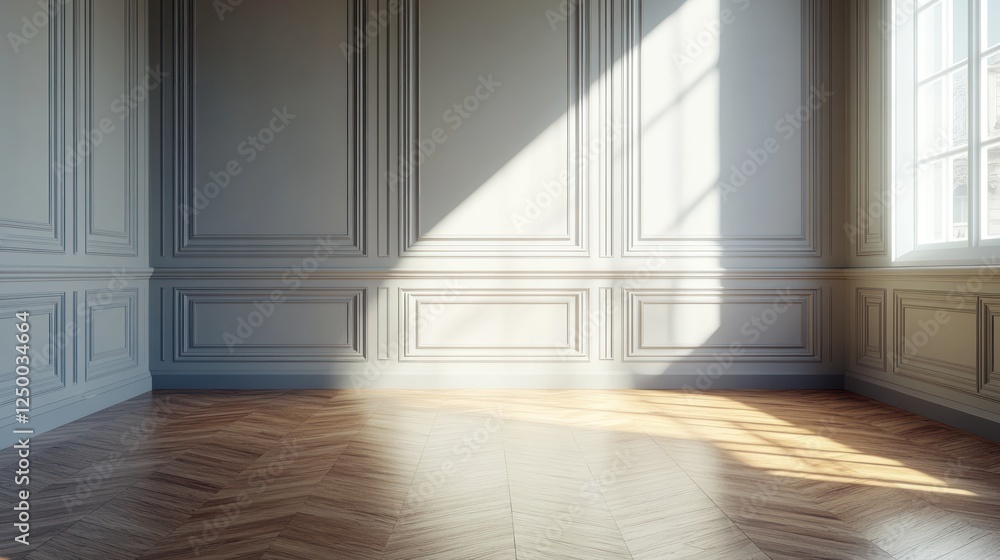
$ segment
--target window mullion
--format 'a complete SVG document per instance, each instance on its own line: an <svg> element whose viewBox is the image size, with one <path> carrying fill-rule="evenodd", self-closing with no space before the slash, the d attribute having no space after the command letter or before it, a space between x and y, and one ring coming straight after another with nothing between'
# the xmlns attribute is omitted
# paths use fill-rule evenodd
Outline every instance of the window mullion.
<svg viewBox="0 0 1000 560"><path fill-rule="evenodd" d="M919 52L918 48L920 37L920 30L919 19L915 18L913 25L912 35L913 43L910 48L912 53L912 71L910 78L913 99L912 106L913 140L909 144L911 151L911 162L919 162L919 134L920 126L919 103ZM911 178L912 184L912 221L913 225L912 236L914 246L919 245L921 240L920 191L922 187L921 174L918 167Z"/></svg>
<svg viewBox="0 0 1000 560"><path fill-rule="evenodd" d="M968 96L969 142L968 168L969 210L969 230L968 235L970 247L979 247L984 229L983 195L980 180L981 123L980 104L981 31L982 24L980 20L981 2L977 0L969 0L969 65L968 76L969 92Z"/></svg>

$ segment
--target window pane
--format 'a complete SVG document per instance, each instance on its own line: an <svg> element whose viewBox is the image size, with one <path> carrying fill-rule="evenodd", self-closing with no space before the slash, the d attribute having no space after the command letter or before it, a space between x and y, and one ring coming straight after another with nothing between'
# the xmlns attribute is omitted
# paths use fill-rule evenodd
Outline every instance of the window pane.
<svg viewBox="0 0 1000 560"><path fill-rule="evenodd" d="M967 72L964 68L918 87L917 127L917 149L918 159L922 159L964 146L968 141L968 95Z"/></svg>
<svg viewBox="0 0 1000 560"><path fill-rule="evenodd" d="M918 14L918 27L917 38L918 52L917 57L918 79L923 79L944 69L946 45L951 45L944 42L944 3L940 2Z"/></svg>
<svg viewBox="0 0 1000 560"><path fill-rule="evenodd" d="M950 159L951 185L952 189L951 198L952 211L951 212L952 220L949 239L954 241L968 239L969 225L969 170L967 156L959 156Z"/></svg>
<svg viewBox="0 0 1000 560"><path fill-rule="evenodd" d="M943 160L936 160L922 165L917 178L917 190L918 198L917 203L918 243L923 244L942 242L946 240L945 218L947 206L944 195L946 191L945 180L945 165Z"/></svg>
<svg viewBox="0 0 1000 560"><path fill-rule="evenodd" d="M982 14L986 24L986 30L984 38L985 42L984 48L989 48L1000 43L1000 0L983 0L982 5Z"/></svg>
<svg viewBox="0 0 1000 560"><path fill-rule="evenodd" d="M918 141L917 150L921 158L938 154L947 149L950 145L949 136L945 128L947 107L944 103L945 95L946 78L943 77L920 87L918 91L917 118Z"/></svg>
<svg viewBox="0 0 1000 560"><path fill-rule="evenodd" d="M968 57L969 36L969 22L968 18L969 0L950 0L949 5L952 12L951 38L952 42L952 55L950 59L952 64L960 62Z"/></svg>
<svg viewBox="0 0 1000 560"><path fill-rule="evenodd" d="M986 149L986 162L984 171L985 205L986 223L984 228L985 236L991 238L1000 237L1000 147Z"/></svg>
<svg viewBox="0 0 1000 560"><path fill-rule="evenodd" d="M1000 134L1000 54L987 58L985 65L985 76L983 80L986 92L982 99L985 104L985 120L983 134L986 139L997 138Z"/></svg>
<svg viewBox="0 0 1000 560"><path fill-rule="evenodd" d="M951 132L951 148L958 148L968 143L969 117L968 113L969 109L968 70L964 68L949 75L950 100L951 110L949 117Z"/></svg>

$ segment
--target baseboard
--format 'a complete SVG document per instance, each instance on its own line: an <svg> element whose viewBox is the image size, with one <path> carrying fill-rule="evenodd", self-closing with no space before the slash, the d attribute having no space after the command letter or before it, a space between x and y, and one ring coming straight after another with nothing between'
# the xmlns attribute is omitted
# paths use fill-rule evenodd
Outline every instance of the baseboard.
<svg viewBox="0 0 1000 560"><path fill-rule="evenodd" d="M970 407L962 407L970 410L960 410L954 406L963 406L956 402L951 406L930 400L936 398L930 394L921 398L922 392L909 389L897 389L880 384L850 374L845 377L845 390L850 391L969 432L1000 443L1000 422L975 414Z"/></svg>
<svg viewBox="0 0 1000 560"><path fill-rule="evenodd" d="M628 373L592 375L506 375L415 375L383 374L367 380L363 375L339 375L327 373L315 373L265 372L249 374L224 374L208 371L178 373L153 371L152 384L154 389L272 390L293 389L356 389L361 388L384 389L635 389L712 390L820 390L843 389L843 376L834 374L789 375L763 375L759 374L727 375L714 378L693 374L648 376Z"/></svg>
<svg viewBox="0 0 1000 560"><path fill-rule="evenodd" d="M15 443L18 436L12 433L12 429L31 428L34 433L29 437L35 437L56 428L152 390L151 377L147 372L114 385L93 396L78 395L44 406L32 411L29 425L24 426L11 423L0 426L0 446L7 447ZM21 438L30 436L20 435Z"/></svg>

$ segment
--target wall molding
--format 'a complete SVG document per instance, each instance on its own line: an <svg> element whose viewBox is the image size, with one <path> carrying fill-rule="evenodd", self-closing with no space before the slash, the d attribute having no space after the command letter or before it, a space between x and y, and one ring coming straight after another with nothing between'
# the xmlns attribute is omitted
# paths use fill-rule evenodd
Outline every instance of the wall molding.
<svg viewBox="0 0 1000 560"><path fill-rule="evenodd" d="M692 374L636 375L626 369L607 370L600 375L534 374L507 376L461 374L447 375L430 373L422 374L405 374L383 373L371 379L371 383L363 386L374 389L433 389L622 389L697 390L697 384L706 377ZM220 373L215 369L179 372L156 372L153 377L153 390L253 390L358 389L359 379L368 379L363 372L347 373L335 373L314 371L263 371L252 373ZM712 389L720 390L843 390L844 378L842 374L816 374L784 375L751 373L724 376L714 379Z"/></svg>
<svg viewBox="0 0 1000 560"><path fill-rule="evenodd" d="M122 256L139 256L139 232L141 220L139 213L139 200L142 190L148 187L143 173L145 157L143 147L147 144L144 140L146 111L134 109L127 112L122 122L125 135L125 153L123 157L123 179L124 228L120 231L103 229L95 222L95 184L93 178L94 150L90 150L76 177L84 202L84 252L89 255ZM96 126L93 118L94 38L94 0L77 0L80 13L76 34L78 56L76 62L85 80L78 88L77 111L81 130L94 130ZM146 71L146 29L148 3L121 0L125 8L125 42L123 46L126 62L124 90L130 94L146 86L140 82Z"/></svg>
<svg viewBox="0 0 1000 560"><path fill-rule="evenodd" d="M784 269L679 270L619 269L581 270L536 269L532 268L518 269L461 270L441 268L407 268L385 269L359 268L321 268L309 273L309 279L322 280L363 280L468 278L475 279L587 279L637 280L656 279L670 280L674 279L789 280L840 280L844 278L843 269L820 268ZM288 268L247 267L213 267L209 268L173 267L157 267L153 272L153 279L197 279L201 280L224 279L282 280L288 276Z"/></svg>
<svg viewBox="0 0 1000 560"><path fill-rule="evenodd" d="M367 301L365 288L344 288L340 289L302 288L287 291L265 288L186 288L174 287L169 301L163 299L161 312L174 317L172 361L176 363L187 362L355 362L367 360ZM346 305L346 326L347 338L345 343L307 344L291 341L273 344L255 344L245 340L238 344L206 344L198 342L198 323L195 318L199 305L212 304L245 305L250 313L257 313L264 320L260 307L274 301L276 293L282 305L296 304L317 305ZM234 315L232 334L239 337L238 317ZM255 328L254 319L248 315L245 320L250 327Z"/></svg>
<svg viewBox="0 0 1000 560"><path fill-rule="evenodd" d="M977 310L949 303L947 299L952 292L916 290L893 290L894 301L893 374L913 378L929 383L962 391L974 391L977 374L977 367L974 363L969 365L927 356L920 354L926 343L920 344L916 337L921 331L912 333L906 331L905 315L908 310L922 310L936 313L943 312L951 314L950 324L956 314L968 315L975 321ZM906 353L908 346L918 349L916 353ZM939 326L942 330L946 326Z"/></svg>
<svg viewBox="0 0 1000 560"><path fill-rule="evenodd" d="M449 290L399 289L400 341L400 362L417 361L458 362L497 362L520 361L540 362L551 361L588 361L589 349L589 331L585 324L590 318L588 310L589 289L457 289ZM421 328L441 320L446 308L462 305L510 306L514 305L565 306L566 313L564 324L566 344L542 345L486 344L480 345L428 343ZM490 327L480 321L479 327ZM425 306L429 315L422 314Z"/></svg>
<svg viewBox="0 0 1000 560"><path fill-rule="evenodd" d="M978 347L979 363L977 381L977 390L980 396L1000 401L1000 371L996 371L997 357L997 345L1000 340L1000 311L1000 297L994 296L990 297L980 297L978 301L979 322L978 329Z"/></svg>
<svg viewBox="0 0 1000 560"><path fill-rule="evenodd" d="M41 337L35 323L29 331L31 396L35 398L54 393L67 388L68 384L66 363L68 342L61 334L66 332L66 294L62 292L56 293L19 293L0 296L0 319L13 319L18 312L26 311L30 312L29 325L33 322L33 318L44 315L48 316L48 331ZM0 398L0 404L6 405L14 403L15 372L13 361L9 364L2 364L3 373L0 384L3 394ZM48 353L45 357L47 363L39 368L37 355L46 348ZM9 342L13 346L15 341L12 335Z"/></svg>
<svg viewBox="0 0 1000 560"><path fill-rule="evenodd" d="M104 280L139 281L148 280L154 273L153 268L131 267L79 267L57 266L23 266L11 265L0 269L0 282L33 282L79 280Z"/></svg>
<svg viewBox="0 0 1000 560"><path fill-rule="evenodd" d="M628 80L625 86L623 111L633 132L626 134L622 148L627 168L624 210L625 247L623 253L625 257L660 256L680 256L771 257L822 257L821 225L823 221L820 210L826 178L822 148L828 139L825 123L827 110L821 107L803 126L803 159L805 163L802 179L802 231L797 235L739 236L696 236L644 235L641 214L643 185L642 176L642 105L637 83L641 78L642 38L635 26L641 27L642 0L628 0L632 7L626 22L626 35L631 38L632 52L626 59ZM827 25L825 2L804 2L802 6L803 66L804 84L801 101L807 103L811 88L821 88L827 72L825 41Z"/></svg>
<svg viewBox="0 0 1000 560"><path fill-rule="evenodd" d="M587 145L588 119L590 118L587 43L589 29L588 20L593 0L569 1L567 64L569 68L567 110L570 141L567 162L568 183L567 234L547 236L497 235L472 236L420 234L420 166L409 167L408 160L415 153L420 134L417 117L419 81L418 47L419 43L419 2L404 3L400 14L398 86L402 92L398 117L398 146L400 186L400 253L405 256L461 256L466 255L516 257L561 256L588 257L590 176L583 153Z"/></svg>
<svg viewBox="0 0 1000 560"><path fill-rule="evenodd" d="M66 168L66 141L76 137L68 106L72 101L75 85L68 76L67 59L73 60L72 45L68 38L74 27L72 21L67 27L67 20L75 17L72 13L68 15L66 2L54 2L49 11L49 24L43 29L48 35L48 67L47 71L49 86L48 118L47 129L49 133L48 152L48 218L44 223L7 218L0 219L0 251L37 254L65 254L67 249L66 201L68 193L67 185L73 185L74 170Z"/></svg>
<svg viewBox="0 0 1000 560"><path fill-rule="evenodd" d="M858 256L885 256L888 251L888 203L882 191L883 185L888 185L888 177L873 176L882 166L877 157L887 158L888 151L883 140L890 137L882 116L885 104L881 102L887 89L882 70L884 56L873 61L872 53L883 51L876 26L878 21L886 21L883 13L881 18L872 18L872 10L882 10L881 5L889 6L888 2L871 3L867 0L853 0L850 4L851 37L850 66L851 71L850 110L851 173L853 196L853 223L854 253Z"/></svg>
<svg viewBox="0 0 1000 560"><path fill-rule="evenodd" d="M614 342L615 338L614 333L615 318L614 305L614 288L608 287L603 287L599 289L599 303L600 307L599 320L599 337L598 342L599 346L598 359L604 361L614 360Z"/></svg>
<svg viewBox="0 0 1000 560"><path fill-rule="evenodd" d="M887 350L886 341L887 333L886 290L874 288L857 288L856 293L855 327L856 363L861 366L870 368L883 372L887 370ZM869 314L874 311L877 315L876 332L870 331ZM876 345L869 344L872 339L877 341Z"/></svg>
<svg viewBox="0 0 1000 560"><path fill-rule="evenodd" d="M164 244L172 242L172 256L177 257L201 257L224 258L313 257L319 240L323 240L324 250L330 257L362 257L366 256L367 190L367 116L368 87L366 58L367 48L357 49L348 59L349 124L349 152L348 227L348 232L325 232L279 235L205 234L197 232L194 190L197 186L195 148L195 90L194 69L196 64L194 0L172 0L165 5L173 35L165 30L162 36L174 38L168 50L171 58L172 101L163 129L172 128L174 137L165 136L163 145L167 150L164 161L171 169L173 180L163 197L164 207L161 236ZM365 0L353 0L346 3L350 38L362 35L367 16Z"/></svg>
<svg viewBox="0 0 1000 560"><path fill-rule="evenodd" d="M83 375L84 382L90 382L139 367L139 337L140 327L138 322L139 290L135 288L115 291L107 290L87 290L84 295L86 303L85 322L86 333ZM123 327L124 347L100 353L95 352L97 332L95 321L97 313L119 308L124 309L125 321Z"/></svg>
<svg viewBox="0 0 1000 560"><path fill-rule="evenodd" d="M721 308L727 304L749 304L774 305L779 299L775 289L731 289L709 290L649 289L623 290L624 304L623 330L624 361L685 362L718 362L722 355L736 363L765 362L822 362L822 341L825 328L822 307L822 288L806 289L790 289L780 297L784 305L799 306L801 313L801 340L797 343L782 345L769 345L749 343L745 340L726 340L720 343L691 345L678 344L660 345L644 345L644 305L699 304L715 305ZM740 343L742 352L736 355L731 351L734 342Z"/></svg>

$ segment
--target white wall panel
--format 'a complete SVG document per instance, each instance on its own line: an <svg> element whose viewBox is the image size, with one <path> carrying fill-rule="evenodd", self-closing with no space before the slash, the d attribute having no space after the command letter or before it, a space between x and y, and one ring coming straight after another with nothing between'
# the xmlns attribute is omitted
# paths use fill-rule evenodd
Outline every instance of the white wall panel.
<svg viewBox="0 0 1000 560"><path fill-rule="evenodd" d="M401 345L404 349L400 361L427 359L442 361L574 360L587 358L589 344L585 336L584 322L587 318L589 292L585 290L525 290L503 289L475 291L459 290L445 292L403 289L401 293L402 318Z"/></svg>
<svg viewBox="0 0 1000 560"><path fill-rule="evenodd" d="M405 55L403 66L403 172L401 176L404 193L403 224L404 246L408 253L466 253L516 256L541 252L579 253L585 249L587 188L580 153L585 144L585 60L581 46L587 12L578 7L563 17L550 17L566 7L560 0L514 0L501 3L457 0L426 0L409 4L403 23Z"/></svg>
<svg viewBox="0 0 1000 560"><path fill-rule="evenodd" d="M624 87L636 91L625 99L633 133L625 144L634 179L625 187L628 198L626 221L627 249L630 254L663 253L764 256L819 254L820 249L818 204L823 178L817 150L823 129L823 114L830 99L830 84L824 82L817 41L821 41L822 6L814 2L801 3L693 0L682 2L639 1L634 44L627 62L634 67Z"/></svg>
<svg viewBox="0 0 1000 560"><path fill-rule="evenodd" d="M757 361L820 361L823 323L820 290L727 290L714 291L674 290L626 290L625 348L627 360L690 361L716 361L721 355L736 362Z"/></svg>
<svg viewBox="0 0 1000 560"><path fill-rule="evenodd" d="M364 360L366 355L365 304L365 289L343 290L301 289L295 291L248 289L175 289L173 296L173 307L177 317L174 360L179 361L353 361Z"/></svg>

